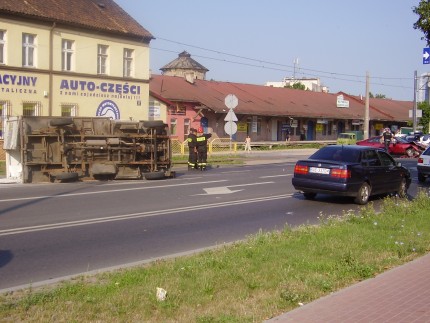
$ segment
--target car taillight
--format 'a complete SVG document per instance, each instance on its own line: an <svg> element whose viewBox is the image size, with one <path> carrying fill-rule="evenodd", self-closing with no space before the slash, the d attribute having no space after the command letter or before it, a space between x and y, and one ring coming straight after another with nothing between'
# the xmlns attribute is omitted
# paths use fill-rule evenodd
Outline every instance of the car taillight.
<svg viewBox="0 0 430 323"><path fill-rule="evenodd" d="M308 166L302 165L295 165L294 172L296 174L307 174L308 172Z"/></svg>
<svg viewBox="0 0 430 323"><path fill-rule="evenodd" d="M342 178L350 178L351 176L351 171L346 169L332 169L331 172L331 177Z"/></svg>
<svg viewBox="0 0 430 323"><path fill-rule="evenodd" d="M421 157L419 158L418 159L418 163L423 163L423 158Z"/></svg>

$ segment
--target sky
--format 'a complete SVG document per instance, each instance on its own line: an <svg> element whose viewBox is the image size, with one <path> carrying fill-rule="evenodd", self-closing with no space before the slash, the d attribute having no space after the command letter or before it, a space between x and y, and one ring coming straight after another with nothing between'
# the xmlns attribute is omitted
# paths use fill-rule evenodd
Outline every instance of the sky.
<svg viewBox="0 0 430 323"><path fill-rule="evenodd" d="M419 0L325 0L309 0L305 1L279 0L115 0L120 6L155 37L150 43L150 66L152 74L161 74L160 68L177 58L179 53L186 51L198 62L209 70L206 75L207 80L263 85L267 82L282 81L284 77L309 78L319 78L322 84L328 88L330 93L343 92L354 95L366 95L366 74L369 74L369 89L372 94L380 94L395 100L414 101L414 76L415 70L419 76L430 71L430 65L423 65L423 48L427 47L421 31L412 28L418 17L411 9L419 4ZM417 98L422 90L417 88Z"/></svg>

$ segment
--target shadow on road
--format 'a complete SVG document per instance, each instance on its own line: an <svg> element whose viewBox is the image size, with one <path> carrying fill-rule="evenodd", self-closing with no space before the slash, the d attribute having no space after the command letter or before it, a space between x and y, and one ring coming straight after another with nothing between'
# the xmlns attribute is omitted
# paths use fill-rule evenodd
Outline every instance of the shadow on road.
<svg viewBox="0 0 430 323"><path fill-rule="evenodd" d="M0 268L4 266L10 262L13 258L13 255L11 251L9 250L0 250Z"/></svg>

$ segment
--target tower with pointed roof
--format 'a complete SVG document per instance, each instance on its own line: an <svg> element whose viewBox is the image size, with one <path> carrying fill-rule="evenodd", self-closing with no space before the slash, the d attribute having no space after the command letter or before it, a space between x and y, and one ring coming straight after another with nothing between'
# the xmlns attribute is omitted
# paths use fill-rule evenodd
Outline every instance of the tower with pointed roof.
<svg viewBox="0 0 430 323"><path fill-rule="evenodd" d="M179 57L167 64L160 69L164 75L173 76L178 76L186 78L190 82L195 79L199 79L206 80L206 74L209 70L199 63L193 59L189 53L184 51L177 56Z"/></svg>

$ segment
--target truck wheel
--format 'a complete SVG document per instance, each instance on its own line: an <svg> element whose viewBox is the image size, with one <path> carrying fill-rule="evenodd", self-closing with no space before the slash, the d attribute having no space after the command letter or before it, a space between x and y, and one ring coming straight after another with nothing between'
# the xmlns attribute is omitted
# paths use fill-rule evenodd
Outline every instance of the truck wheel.
<svg viewBox="0 0 430 323"><path fill-rule="evenodd" d="M73 124L73 119L71 118L61 118L57 119L53 119L49 121L50 126L64 126Z"/></svg>
<svg viewBox="0 0 430 323"><path fill-rule="evenodd" d="M76 172L63 172L65 173L60 173L54 176L56 180L65 181L71 181L76 180L79 178L79 174Z"/></svg>
<svg viewBox="0 0 430 323"><path fill-rule="evenodd" d="M144 176L146 180L153 180L164 179L165 177L165 173L160 171L158 172L152 172L144 173Z"/></svg>
<svg viewBox="0 0 430 323"><path fill-rule="evenodd" d="M155 120L151 121L143 121L143 127L148 128L154 128L163 127L164 129L165 125L164 122L161 120Z"/></svg>

